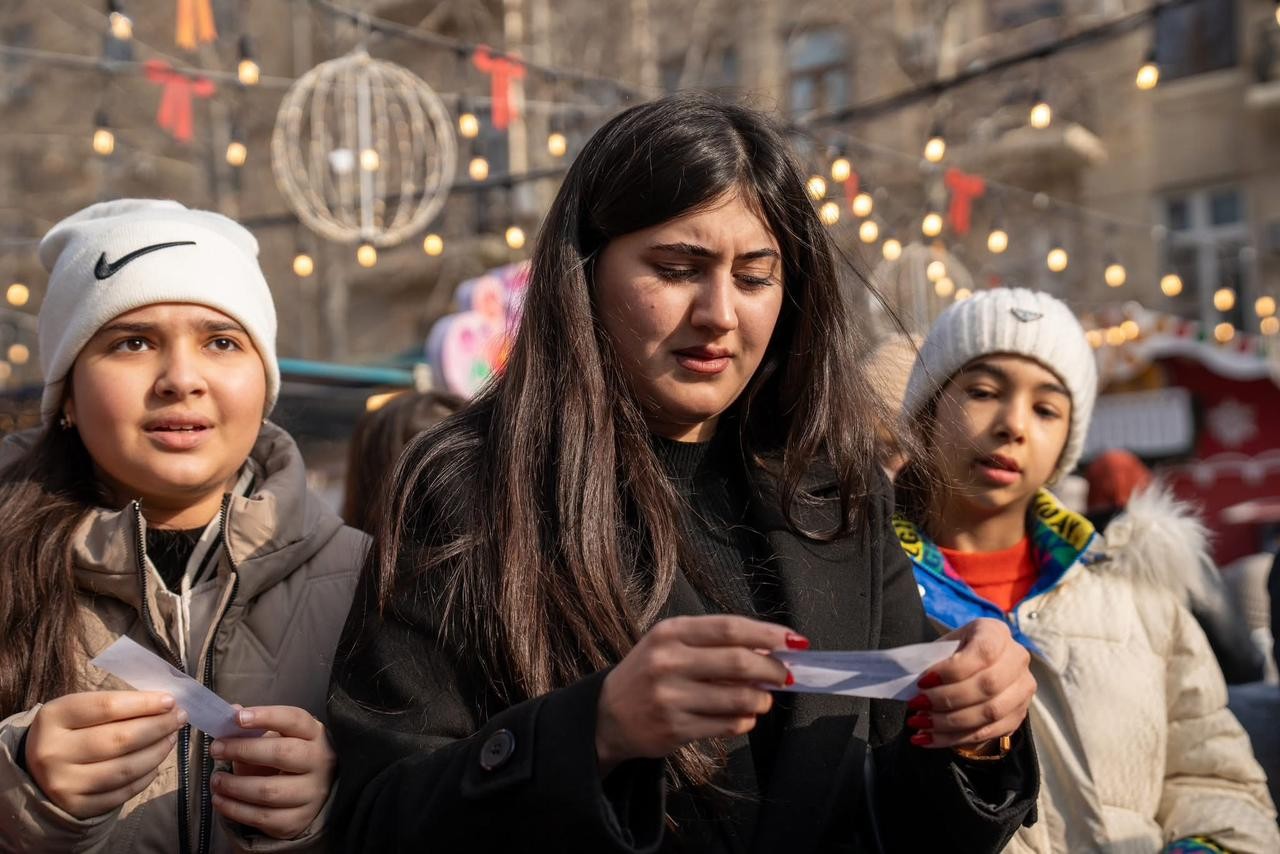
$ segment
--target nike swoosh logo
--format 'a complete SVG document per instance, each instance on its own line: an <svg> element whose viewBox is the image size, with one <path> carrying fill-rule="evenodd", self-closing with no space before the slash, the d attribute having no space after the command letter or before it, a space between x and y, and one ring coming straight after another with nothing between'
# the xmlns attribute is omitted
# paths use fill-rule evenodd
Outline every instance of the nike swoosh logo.
<svg viewBox="0 0 1280 854"><path fill-rule="evenodd" d="M144 247L129 253L114 262L108 262L105 253L101 254L95 266L94 271L95 278L100 281L111 277L128 264L139 257L152 252L167 248L186 245L196 245L195 241L177 241L157 244Z"/></svg>

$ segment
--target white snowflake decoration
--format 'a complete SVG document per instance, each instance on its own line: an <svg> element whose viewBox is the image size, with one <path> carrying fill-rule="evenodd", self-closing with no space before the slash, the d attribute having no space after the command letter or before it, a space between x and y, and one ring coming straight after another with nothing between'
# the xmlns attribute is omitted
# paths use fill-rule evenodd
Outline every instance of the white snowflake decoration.
<svg viewBox="0 0 1280 854"><path fill-rule="evenodd" d="M1233 399L1226 399L1209 411L1207 418L1209 431L1216 441L1228 448L1240 447L1257 436L1259 431L1255 409Z"/></svg>

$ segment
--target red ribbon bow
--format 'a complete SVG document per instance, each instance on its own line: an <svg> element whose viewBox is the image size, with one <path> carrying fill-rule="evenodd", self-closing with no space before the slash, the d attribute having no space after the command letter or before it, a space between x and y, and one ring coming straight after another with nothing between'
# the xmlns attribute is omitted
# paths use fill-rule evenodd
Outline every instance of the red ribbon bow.
<svg viewBox="0 0 1280 854"><path fill-rule="evenodd" d="M951 168L946 171L944 181L951 193L951 198L948 215L952 229L956 234L965 235L970 231L973 200L985 194L985 182L980 176L967 174L955 168Z"/></svg>
<svg viewBox="0 0 1280 854"><path fill-rule="evenodd" d="M216 91L216 85L206 77L190 77L159 60L151 60L145 63L145 72L147 79L163 87L157 118L159 127L169 132L175 140L185 143L191 141L193 134L193 97L209 99Z"/></svg>
<svg viewBox="0 0 1280 854"><path fill-rule="evenodd" d="M495 128L506 129L512 120L518 118L518 111L511 98L511 82L525 78L526 69L522 62L503 56L494 56L490 48L481 44L476 50L473 61L477 69L491 76L492 121Z"/></svg>

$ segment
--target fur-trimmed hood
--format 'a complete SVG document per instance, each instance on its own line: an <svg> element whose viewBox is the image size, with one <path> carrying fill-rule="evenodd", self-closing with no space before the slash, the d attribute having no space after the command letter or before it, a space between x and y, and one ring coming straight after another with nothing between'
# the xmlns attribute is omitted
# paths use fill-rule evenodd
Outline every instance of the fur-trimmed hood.
<svg viewBox="0 0 1280 854"><path fill-rule="evenodd" d="M1157 482L1133 495L1125 510L1108 524L1103 535L1102 549L1109 558L1124 558L1098 561L1094 566L1101 571L1116 567L1132 574L1136 580L1172 591L1183 605L1204 600L1207 594L1205 569L1212 567L1207 529L1190 503L1177 499L1167 487Z"/></svg>

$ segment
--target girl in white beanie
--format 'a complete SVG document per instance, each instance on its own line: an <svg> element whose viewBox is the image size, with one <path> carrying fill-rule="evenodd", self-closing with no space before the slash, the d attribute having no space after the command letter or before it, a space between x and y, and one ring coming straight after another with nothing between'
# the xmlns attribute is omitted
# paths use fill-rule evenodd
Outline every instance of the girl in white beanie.
<svg viewBox="0 0 1280 854"><path fill-rule="evenodd" d="M0 763L0 852L216 852L321 849L336 761L323 723L329 667L366 542L307 491L301 457L289 436L266 420L279 392L274 308L251 233L225 217L165 201L125 200L92 205L55 226L41 243L40 256L51 276L39 319L39 346L44 375L43 428L7 437L0 447ZM87 662L124 634L239 706L238 724L269 736L215 739L191 729L172 695L138 691Z"/></svg>
<svg viewBox="0 0 1280 854"><path fill-rule="evenodd" d="M900 543L912 561L925 610L939 627L951 628L981 616L1004 619L1030 654L1038 688L1030 715L1043 777L1037 824L1020 830L1009 850L1043 852L1280 851L1274 807L1245 733L1226 707L1226 687L1208 643L1169 579L1196 577L1204 547L1203 528L1160 490L1135 498L1127 512L1099 534L1085 518L1065 509L1046 488L1074 469L1081 453L1097 390L1095 359L1077 320L1064 304L1042 292L997 288L951 306L932 327L913 368L904 400L904 416L931 457L908 464L898 481ZM968 724L950 711L918 705L907 723L926 735Z"/></svg>

